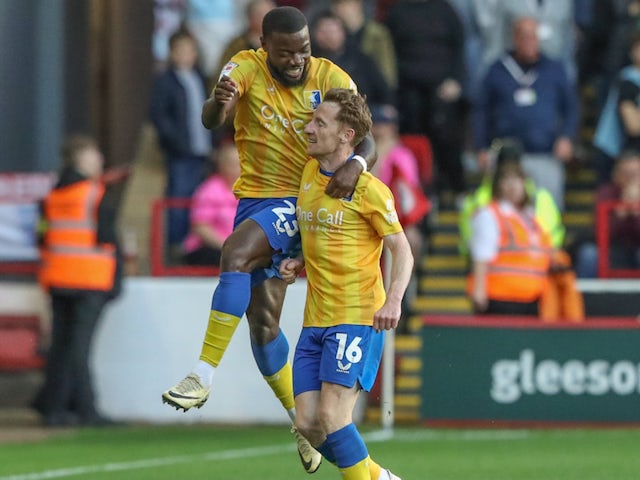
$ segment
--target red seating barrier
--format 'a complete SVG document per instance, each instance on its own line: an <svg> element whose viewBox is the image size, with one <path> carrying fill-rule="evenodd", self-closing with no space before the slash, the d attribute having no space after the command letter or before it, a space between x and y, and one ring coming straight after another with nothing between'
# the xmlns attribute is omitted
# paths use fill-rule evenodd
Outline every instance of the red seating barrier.
<svg viewBox="0 0 640 480"><path fill-rule="evenodd" d="M8 261L0 262L0 275L34 275L37 273L39 266L39 262L35 261L14 261L10 262Z"/></svg>
<svg viewBox="0 0 640 480"><path fill-rule="evenodd" d="M150 239L150 249L151 271L151 276L215 276L219 275L219 267L196 266L186 265L168 265L166 262L166 240L167 236L165 228L165 218L166 210L170 208L189 208L192 202L190 198L175 198L171 199L159 199L153 202L152 209Z"/></svg>
<svg viewBox="0 0 640 480"><path fill-rule="evenodd" d="M38 369L42 368L45 362L44 358L39 354L39 344L41 331L39 317L32 315L0 315L0 371L20 371Z"/></svg>

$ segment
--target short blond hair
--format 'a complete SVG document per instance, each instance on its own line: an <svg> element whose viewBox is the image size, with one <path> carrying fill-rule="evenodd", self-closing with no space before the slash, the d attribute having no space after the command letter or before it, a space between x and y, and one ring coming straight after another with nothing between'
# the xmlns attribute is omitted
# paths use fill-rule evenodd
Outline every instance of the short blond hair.
<svg viewBox="0 0 640 480"><path fill-rule="evenodd" d="M358 145L366 136L370 130L372 125L371 112L366 102L366 98L352 90L340 88L331 88L325 95L323 101L335 103L341 108L336 116L338 121L354 129L355 133L352 143L353 146Z"/></svg>

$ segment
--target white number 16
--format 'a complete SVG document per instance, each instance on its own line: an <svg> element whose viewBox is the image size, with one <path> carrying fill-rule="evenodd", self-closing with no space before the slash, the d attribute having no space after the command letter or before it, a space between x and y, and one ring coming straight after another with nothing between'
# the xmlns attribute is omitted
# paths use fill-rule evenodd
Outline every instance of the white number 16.
<svg viewBox="0 0 640 480"><path fill-rule="evenodd" d="M336 337L339 342L338 349L336 355L336 360L341 360L346 357L347 361L351 363L355 363L359 362L362 357L362 351L358 344L362 341L362 337L356 336L347 347L347 334L343 333L336 333Z"/></svg>

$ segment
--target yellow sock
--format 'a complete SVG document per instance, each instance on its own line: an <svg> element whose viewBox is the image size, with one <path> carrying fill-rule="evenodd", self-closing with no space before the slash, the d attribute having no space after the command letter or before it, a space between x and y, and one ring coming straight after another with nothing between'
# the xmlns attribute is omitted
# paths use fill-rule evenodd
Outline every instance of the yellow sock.
<svg viewBox="0 0 640 480"><path fill-rule="evenodd" d="M273 375L264 377L270 387L285 409L289 410L293 409L295 405L294 400L292 378L292 368L291 364L288 360L285 365L277 372Z"/></svg>
<svg viewBox="0 0 640 480"><path fill-rule="evenodd" d="M369 465L368 463L369 472L371 480L378 480L380 476L382 469L383 468L369 457ZM331 462L335 465L335 461Z"/></svg>
<svg viewBox="0 0 640 480"><path fill-rule="evenodd" d="M370 469L369 470L370 457L368 457L350 467L344 468L339 468L341 474L344 480L371 480Z"/></svg>
<svg viewBox="0 0 640 480"><path fill-rule="evenodd" d="M374 461L369 457L369 468L370 476L371 480L378 480L382 469L381 466Z"/></svg>
<svg viewBox="0 0 640 480"><path fill-rule="evenodd" d="M221 360L242 317L238 317L214 310L211 310L208 324L202 348L200 359L216 367L217 367Z"/></svg>

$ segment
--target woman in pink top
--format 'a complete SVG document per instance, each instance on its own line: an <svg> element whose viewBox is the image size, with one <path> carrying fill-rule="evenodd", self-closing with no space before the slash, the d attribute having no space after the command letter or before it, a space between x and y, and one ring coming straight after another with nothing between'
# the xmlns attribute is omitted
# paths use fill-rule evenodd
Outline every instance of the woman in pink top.
<svg viewBox="0 0 640 480"><path fill-rule="evenodd" d="M218 153L216 173L212 175L200 185L194 194L190 214L191 227L190 232L183 245L185 252L184 261L190 265L219 265L221 249L224 241L233 232L233 224L238 201L234 195L232 187L240 173L240 163L237 149L234 143L226 143L221 146Z"/></svg>
<svg viewBox="0 0 640 480"><path fill-rule="evenodd" d="M402 144L398 133L397 118L397 110L391 105L373 105L371 109L373 122L372 131L376 144L378 159L371 172L392 189L401 223L412 247L412 252L415 258L419 258L423 249L424 237L424 221L429 209L429 203L422 190L417 160L411 150ZM404 189L397 188L401 182L407 184Z"/></svg>
<svg viewBox="0 0 640 480"><path fill-rule="evenodd" d="M397 131L397 127L393 119L395 110L392 106L387 105L372 108L372 118L374 122L373 133L376 140L376 147L378 154L378 160L371 171L389 187L394 176L394 167L398 169L401 173L413 186L420 187L419 175L417 161L413 153L401 143ZM385 113L385 109L390 111Z"/></svg>

